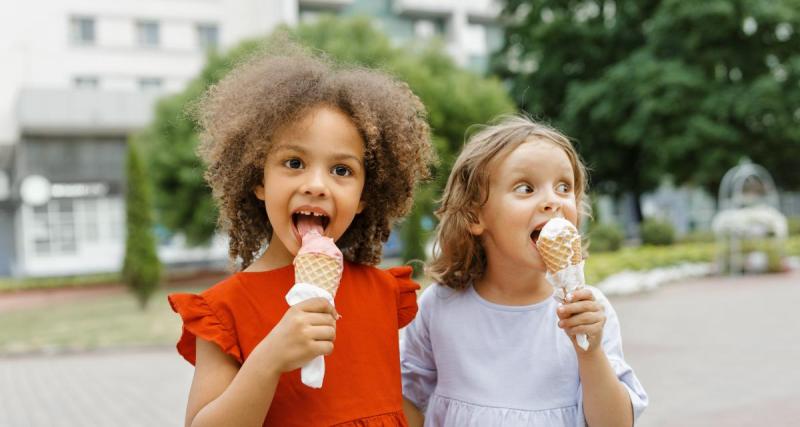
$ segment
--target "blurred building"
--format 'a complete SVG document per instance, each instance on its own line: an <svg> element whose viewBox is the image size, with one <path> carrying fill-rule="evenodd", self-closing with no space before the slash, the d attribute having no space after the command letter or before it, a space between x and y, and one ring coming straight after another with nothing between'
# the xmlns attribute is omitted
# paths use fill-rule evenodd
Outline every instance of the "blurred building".
<svg viewBox="0 0 800 427"><path fill-rule="evenodd" d="M0 51L4 60L0 72L0 275L25 276L77 274L119 270L124 253L124 161L127 136L150 122L156 98L179 91L202 69L208 49L224 49L246 38L264 35L283 22L290 25L315 18L321 14L366 15L376 18L376 24L398 42L439 37L457 62L476 71L486 71L490 51L498 47L502 36L496 21L500 8L495 0L458 1L380 0L115 0L33 0L6 6L0 20ZM226 257L225 245L218 242L208 248L187 249L178 237L158 250L165 263L199 262Z"/></svg>
<svg viewBox="0 0 800 427"><path fill-rule="evenodd" d="M330 0L300 1L298 3L298 21L303 22L312 21L322 14L334 14L346 16L359 15L372 17L380 28L395 42L402 43L412 40L426 41L437 38L443 41L447 51L459 65L482 74L488 70L490 54L501 47L504 34L497 20L502 7L500 0Z"/></svg>

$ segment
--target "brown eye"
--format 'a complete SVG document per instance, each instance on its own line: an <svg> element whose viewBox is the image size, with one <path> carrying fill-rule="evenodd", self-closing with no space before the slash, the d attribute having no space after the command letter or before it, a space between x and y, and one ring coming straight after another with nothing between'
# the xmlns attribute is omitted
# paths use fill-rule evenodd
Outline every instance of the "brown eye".
<svg viewBox="0 0 800 427"><path fill-rule="evenodd" d="M516 193L525 194L529 194L533 192L533 187L527 184L520 184L514 188L514 192Z"/></svg>
<svg viewBox="0 0 800 427"><path fill-rule="evenodd" d="M290 159L289 159L284 162L284 166L285 166L291 169L300 169L303 167L303 163L300 159L294 158Z"/></svg>
<svg viewBox="0 0 800 427"><path fill-rule="evenodd" d="M348 167L343 165L338 165L333 167L331 171L334 175L343 177L345 176L349 176L353 174L352 170Z"/></svg>

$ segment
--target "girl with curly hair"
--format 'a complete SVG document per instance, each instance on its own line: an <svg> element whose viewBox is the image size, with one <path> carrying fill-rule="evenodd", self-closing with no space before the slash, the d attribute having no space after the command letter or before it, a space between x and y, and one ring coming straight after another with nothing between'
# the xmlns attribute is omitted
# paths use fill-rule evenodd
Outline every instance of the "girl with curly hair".
<svg viewBox="0 0 800 427"><path fill-rule="evenodd" d="M412 425L424 425L442 426L630 426L648 403L644 390L623 357L619 325L616 314L606 298L596 289L588 287L573 292L562 306L554 297L553 287L546 281L546 268L536 244L543 225L554 216L562 216L576 226L589 209L586 196L587 178L585 169L568 138L556 130L520 116L506 117L474 134L455 161L437 213L439 221L435 251L428 270L437 283L427 288L419 299L419 314L406 330L401 350L401 366L407 415ZM575 341L576 334L588 334L589 346L585 352Z"/></svg>
<svg viewBox="0 0 800 427"><path fill-rule="evenodd" d="M261 55L240 66L210 90L197 108L203 131L200 153L208 165L205 177L220 208L219 224L229 234L231 259L239 262L242 270L200 294L170 294L171 307L183 318L183 332L176 348L195 368L186 415L186 425L372 426L407 425L402 410L398 333L416 314L416 283L412 282L410 266L385 270L375 268L392 225L409 211L416 182L427 178L433 157L424 107L408 86L378 71L342 66L295 49L286 53ZM314 229L335 241L345 260L341 280L335 299L336 308L326 299L314 298L289 306L285 297L295 282L293 263L307 229ZM299 367L325 354L324 387L317 389L302 384Z"/></svg>

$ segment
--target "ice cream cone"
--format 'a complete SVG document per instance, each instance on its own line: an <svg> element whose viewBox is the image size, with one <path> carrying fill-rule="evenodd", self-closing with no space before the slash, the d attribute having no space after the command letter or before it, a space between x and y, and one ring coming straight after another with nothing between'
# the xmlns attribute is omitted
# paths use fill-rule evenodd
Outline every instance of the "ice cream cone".
<svg viewBox="0 0 800 427"><path fill-rule="evenodd" d="M322 227L309 227L301 226L302 231L302 244L294 260L295 278L295 284L286 295L288 305L294 305L311 298L326 298L333 306L335 295L338 289L343 271L343 256L331 237L322 236ZM322 387L325 370L324 356L319 355L301 367L301 381L310 387L317 388Z"/></svg>
<svg viewBox="0 0 800 427"><path fill-rule="evenodd" d="M552 273L562 270L571 265L575 265L581 262L582 258L581 249L581 237L577 230L572 224L565 220L559 218L555 218L547 223L543 229L536 243L536 245L543 259L548 270ZM554 226L548 227L551 223Z"/></svg>
<svg viewBox="0 0 800 427"><path fill-rule="evenodd" d="M305 253L297 256L294 261L295 275L296 282L312 284L326 290L335 296L337 290L340 282L342 271L342 265L341 260L319 253Z"/></svg>
<svg viewBox="0 0 800 427"><path fill-rule="evenodd" d="M564 218L553 218L547 222L540 232L536 245L548 271L547 278L556 290L554 296L563 303L567 302L568 295L584 286L583 259L581 248L581 237L575 226ZM578 345L584 350L588 349L589 344L585 334L577 334L576 338Z"/></svg>

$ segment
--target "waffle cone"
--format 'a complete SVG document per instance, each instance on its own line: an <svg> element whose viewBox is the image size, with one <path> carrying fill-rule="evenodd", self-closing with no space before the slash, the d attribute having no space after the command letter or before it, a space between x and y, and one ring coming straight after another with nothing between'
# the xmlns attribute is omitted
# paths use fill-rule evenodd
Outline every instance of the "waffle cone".
<svg viewBox="0 0 800 427"><path fill-rule="evenodd" d="M326 290L335 296L337 290L341 279L342 269L341 263L337 259L323 254L311 253L297 256L294 261L295 279L296 283L306 283L315 285Z"/></svg>
<svg viewBox="0 0 800 427"><path fill-rule="evenodd" d="M575 265L581 262L582 258L581 249L581 239L579 233L568 230L569 231L558 235L553 239L542 237L538 239L536 245L549 272L557 272L571 265Z"/></svg>

